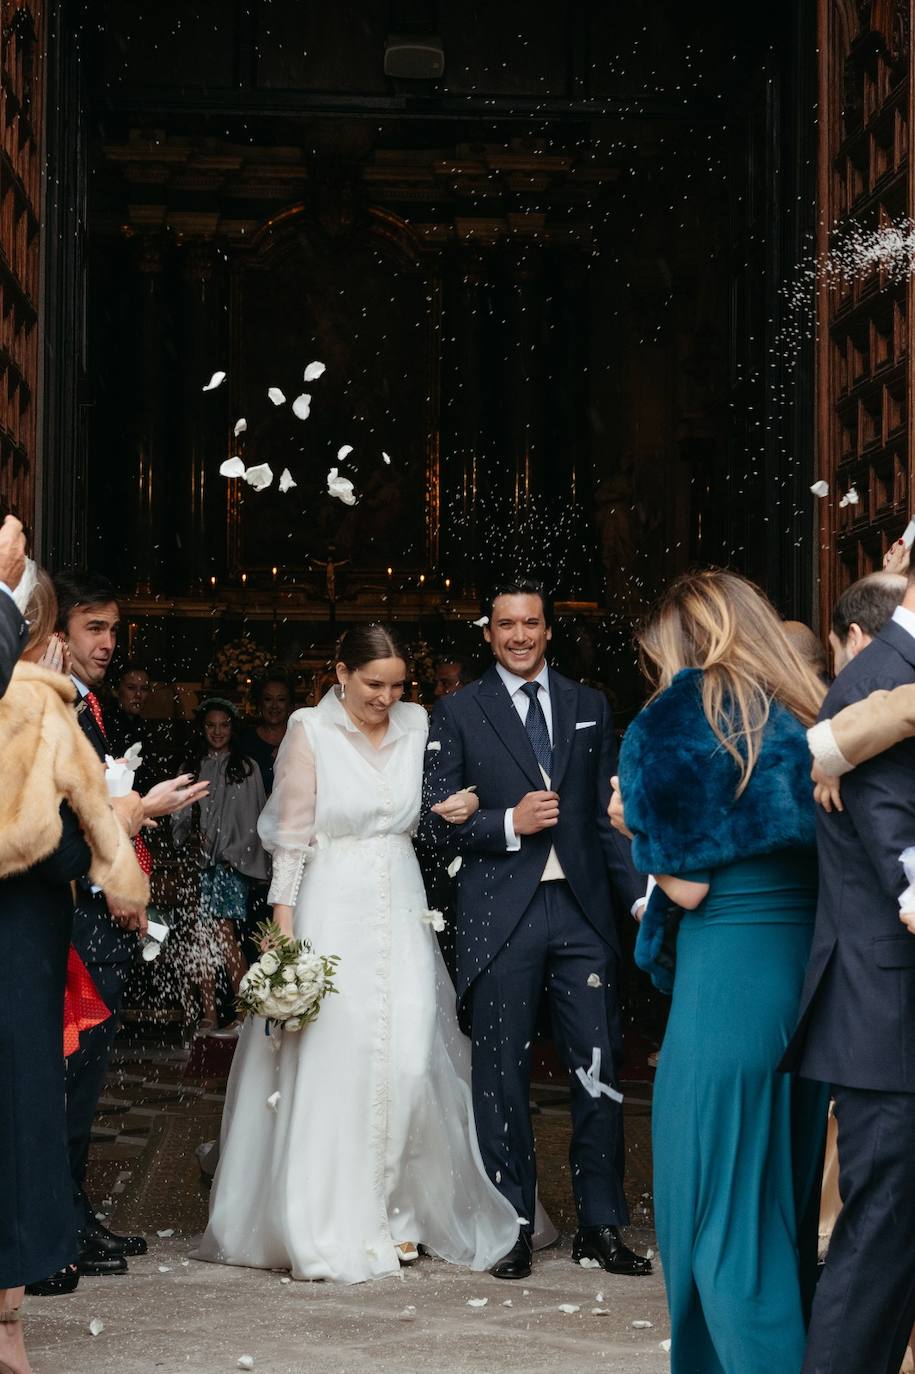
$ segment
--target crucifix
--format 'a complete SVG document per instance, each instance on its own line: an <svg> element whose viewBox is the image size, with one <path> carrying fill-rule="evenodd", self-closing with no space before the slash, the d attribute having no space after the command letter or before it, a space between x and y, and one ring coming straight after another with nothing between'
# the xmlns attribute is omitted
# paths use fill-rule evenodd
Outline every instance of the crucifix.
<svg viewBox="0 0 915 1374"><path fill-rule="evenodd" d="M310 558L311 565L318 569L324 569L326 594L330 609L330 624L332 636L336 634L336 570L345 566L352 560L334 560L335 547L332 543L328 548L328 555L325 561Z"/></svg>

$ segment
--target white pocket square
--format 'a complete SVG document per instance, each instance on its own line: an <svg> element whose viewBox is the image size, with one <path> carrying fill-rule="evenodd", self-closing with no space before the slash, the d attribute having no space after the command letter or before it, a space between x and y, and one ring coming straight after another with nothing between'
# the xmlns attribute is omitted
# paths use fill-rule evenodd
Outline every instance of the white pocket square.
<svg viewBox="0 0 915 1374"><path fill-rule="evenodd" d="M593 721L588 721L576 722L575 727L576 730L580 730L596 726L597 722L592 720Z"/></svg>

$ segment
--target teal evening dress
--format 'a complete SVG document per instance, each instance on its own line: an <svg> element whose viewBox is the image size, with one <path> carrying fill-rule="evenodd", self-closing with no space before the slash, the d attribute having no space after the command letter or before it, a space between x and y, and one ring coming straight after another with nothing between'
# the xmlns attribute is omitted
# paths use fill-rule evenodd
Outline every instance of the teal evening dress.
<svg viewBox="0 0 915 1374"><path fill-rule="evenodd" d="M813 927L817 885L815 851L805 848L785 850L677 876L710 885L708 895L695 911L684 913L679 928L671 1012L659 1061L653 1100L654 1189L656 1225L672 1323L671 1374L799 1374L803 1359L806 1321L815 1280L819 1184L828 1101L828 1088L775 1071L794 1027Z"/></svg>

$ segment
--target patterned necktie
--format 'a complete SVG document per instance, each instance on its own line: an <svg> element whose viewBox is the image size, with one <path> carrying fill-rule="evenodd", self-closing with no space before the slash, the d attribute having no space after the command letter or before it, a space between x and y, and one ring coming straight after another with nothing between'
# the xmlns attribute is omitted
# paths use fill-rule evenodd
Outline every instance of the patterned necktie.
<svg viewBox="0 0 915 1374"><path fill-rule="evenodd" d="M552 747L545 717L538 698L539 683L533 682L526 682L522 689L529 698L529 704L525 724L537 762L548 777L552 774Z"/></svg>
<svg viewBox="0 0 915 1374"><path fill-rule="evenodd" d="M134 838L133 843L138 863L144 874L149 876L152 871L152 855L141 836L137 834ZM85 699L98 729L103 739L107 745L107 735L100 703L94 692L90 691L85 694Z"/></svg>

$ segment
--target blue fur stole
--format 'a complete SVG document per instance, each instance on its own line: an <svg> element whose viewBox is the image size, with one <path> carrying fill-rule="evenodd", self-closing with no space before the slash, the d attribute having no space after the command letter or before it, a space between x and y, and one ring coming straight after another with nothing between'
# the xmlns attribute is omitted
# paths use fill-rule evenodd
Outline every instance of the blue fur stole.
<svg viewBox="0 0 915 1374"><path fill-rule="evenodd" d="M642 711L627 731L620 750L619 774L627 825L633 831L632 858L639 872L676 876L790 848L815 846L815 825L809 753L805 728L791 713L773 701L758 759L749 783L739 798L735 796L739 775L736 763L715 737L701 707L701 670L683 669L667 689Z"/></svg>

